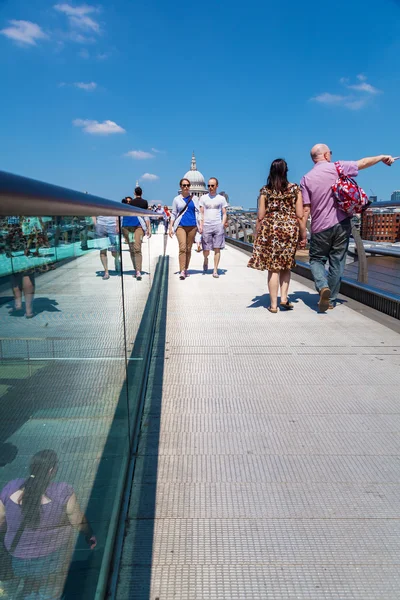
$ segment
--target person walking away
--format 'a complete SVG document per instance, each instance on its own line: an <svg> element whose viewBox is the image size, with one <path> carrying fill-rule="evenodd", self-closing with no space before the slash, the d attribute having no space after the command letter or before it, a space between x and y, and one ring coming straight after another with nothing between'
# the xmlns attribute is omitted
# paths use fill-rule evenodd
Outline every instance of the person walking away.
<svg viewBox="0 0 400 600"><path fill-rule="evenodd" d="M183 178L180 182L181 193L173 199L169 231L171 239L176 232L179 246L179 276L182 281L189 276L188 270L190 262L192 248L198 226L199 214L199 208L197 199L190 194L190 180Z"/></svg>
<svg viewBox="0 0 400 600"><path fill-rule="evenodd" d="M208 269L208 258L211 250L214 250L214 261L213 278L219 278L218 269L220 258L220 252L225 246L225 225L227 217L226 209L227 205L225 197L217 193L218 184L218 179L213 177L208 180L208 186L209 192L201 197L199 201L200 211L200 223L199 232L202 236L202 244L204 260L203 267L203 272L206 273Z"/></svg>
<svg viewBox="0 0 400 600"><path fill-rule="evenodd" d="M313 146L310 152L314 166L302 179L300 184L303 198L305 220L311 215L310 265L316 288L320 296L318 305L320 313L334 308L340 288L341 279L344 271L351 230L351 217L337 207L332 188L338 178L338 174L335 164L331 163L332 152L326 144L319 143ZM389 167L395 160L389 155L380 155L364 158L357 161L338 161L344 175L355 178L360 170L374 166L381 161ZM325 266L327 261L329 266L326 273Z"/></svg>
<svg viewBox="0 0 400 600"><path fill-rule="evenodd" d="M151 237L150 222L149 217L124 216L122 222L122 233L129 246L130 254L135 274L133 275L139 282L142 278L142 247L143 237L145 234L149 238ZM148 209L148 202L142 198L142 189L139 187L135 187L135 198L127 197L123 200L128 204L139 208Z"/></svg>
<svg viewBox="0 0 400 600"><path fill-rule="evenodd" d="M84 534L87 543L91 549L95 548L97 542L90 525L80 508L74 489L65 482L52 483L57 472L58 458L54 450L46 449L35 454L30 461L29 476L9 481L0 493L0 526L6 525L6 532L4 540L5 548L11 556L12 569L15 576L24 580L23 598L36 600L58 598L62 592L63 579L59 574L69 563L72 552L72 527Z"/></svg>
<svg viewBox="0 0 400 600"><path fill-rule="evenodd" d="M97 217L93 217L94 225L95 223L96 238L100 240L101 239L108 238L109 242L108 250L110 250L115 262L115 271L120 272L119 242L118 238L119 230L119 221L118 217L99 216ZM104 269L103 280L108 280L110 277L108 266L107 247L101 247L100 252L100 258Z"/></svg>
<svg viewBox="0 0 400 600"><path fill-rule="evenodd" d="M152 234L156 234L158 229L158 225L159 223L158 217L150 217L151 225L151 232ZM156 210L156 205L152 205L151 209L155 214Z"/></svg>
<svg viewBox="0 0 400 600"><path fill-rule="evenodd" d="M272 162L266 185L261 188L258 203L258 215L256 227L256 238L254 242L253 254L247 266L259 270L268 270L268 285L270 300L269 312L278 313L278 296L280 287L280 308L287 310L293 310L293 304L289 301L288 296L291 274L291 270L295 265L295 255L299 240L300 231L300 247L306 247L306 222L303 218L303 206L300 188L297 184L291 183L287 179L288 167L284 159L278 158Z"/></svg>

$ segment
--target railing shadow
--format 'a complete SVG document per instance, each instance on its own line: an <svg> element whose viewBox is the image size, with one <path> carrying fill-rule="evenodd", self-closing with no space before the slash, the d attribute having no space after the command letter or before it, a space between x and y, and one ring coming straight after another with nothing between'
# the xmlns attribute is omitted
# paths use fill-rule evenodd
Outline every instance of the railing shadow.
<svg viewBox="0 0 400 600"><path fill-rule="evenodd" d="M134 598L138 600L150 600L154 529L155 525L158 459L165 354L166 338L168 284L165 277L165 284L162 290L153 349L153 353L147 390L141 430L131 494L128 526L125 541L119 587L118 597L125 598Z"/></svg>

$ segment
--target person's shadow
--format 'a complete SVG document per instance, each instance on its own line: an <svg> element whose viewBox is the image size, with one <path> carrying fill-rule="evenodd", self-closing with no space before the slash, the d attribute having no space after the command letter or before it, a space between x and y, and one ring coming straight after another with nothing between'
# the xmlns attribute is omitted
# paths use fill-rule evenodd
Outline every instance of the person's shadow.
<svg viewBox="0 0 400 600"><path fill-rule="evenodd" d="M123 273L122 271L123 276L129 276L136 277L136 271L131 268L132 269L123 270ZM150 275L150 272L148 272L144 270L142 270L141 273L143 275Z"/></svg>
<svg viewBox="0 0 400 600"><path fill-rule="evenodd" d="M319 313L318 305L319 299L319 294L316 292L297 291L289 293L289 297L290 301L294 304L300 300L309 308L315 312L319 314L327 314L325 313ZM336 299L336 305L345 304L348 301L341 299Z"/></svg>
<svg viewBox="0 0 400 600"><path fill-rule="evenodd" d="M35 316L41 313L46 312L62 312L58 307L58 303L55 299L51 299L46 297L37 297L33 299L32 308ZM25 313L24 304L20 310L15 310L13 304L13 300L8 302L8 307L10 310L9 316L14 317L24 317Z"/></svg>
<svg viewBox="0 0 400 600"><path fill-rule="evenodd" d="M211 266L205 271L197 269L188 269L188 276L195 275L205 275L212 276L213 271L213 267ZM219 268L218 271L219 276L223 276L227 273L227 269L223 269ZM181 271L177 271L173 273L179 276L180 272Z"/></svg>
<svg viewBox="0 0 400 600"><path fill-rule="evenodd" d="M110 269L109 268L109 273L110 277L116 276L120 276L122 272ZM103 270L97 271L96 272L96 276L99 277L103 277L104 275L104 268Z"/></svg>
<svg viewBox="0 0 400 600"><path fill-rule="evenodd" d="M249 305L245 308L268 308L270 305L270 295L267 293L260 296L256 296L251 300L252 304Z"/></svg>

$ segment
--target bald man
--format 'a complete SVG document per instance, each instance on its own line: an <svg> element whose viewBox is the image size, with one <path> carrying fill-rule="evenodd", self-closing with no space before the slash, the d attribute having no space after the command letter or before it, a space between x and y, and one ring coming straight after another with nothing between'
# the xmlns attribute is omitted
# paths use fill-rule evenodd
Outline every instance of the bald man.
<svg viewBox="0 0 400 600"><path fill-rule="evenodd" d="M314 166L301 180L301 189L304 207L304 220L311 214L310 264L316 288L320 296L318 305L320 312L325 312L329 309L333 309L339 292L341 279L344 270L351 229L351 218L344 212L337 208L333 194L332 187L338 177L335 165L331 162L332 152L326 144L315 144L310 153ZM359 170L373 166L380 162L390 166L394 160L391 155L380 155L355 161L340 161L344 174L350 177L357 177ZM324 268L328 261L328 273Z"/></svg>

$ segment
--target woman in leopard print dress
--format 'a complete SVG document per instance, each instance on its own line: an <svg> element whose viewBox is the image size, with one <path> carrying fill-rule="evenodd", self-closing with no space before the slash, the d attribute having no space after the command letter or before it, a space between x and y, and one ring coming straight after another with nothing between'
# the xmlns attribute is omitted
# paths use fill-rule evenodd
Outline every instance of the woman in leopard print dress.
<svg viewBox="0 0 400 600"><path fill-rule="evenodd" d="M286 162L282 159L277 159L272 162L267 183L260 191L256 232L256 238L254 243L253 254L248 264L249 267L260 270L268 270L268 285L270 297L270 306L268 310L276 314L277 308L279 286L281 291L280 307L290 311L294 307L288 300L288 290L290 281L291 269L295 264L295 254L299 241L299 230L300 232L300 247L305 247L306 241L306 226L303 216L303 207L302 198L299 185L288 182L287 177L288 168Z"/></svg>

